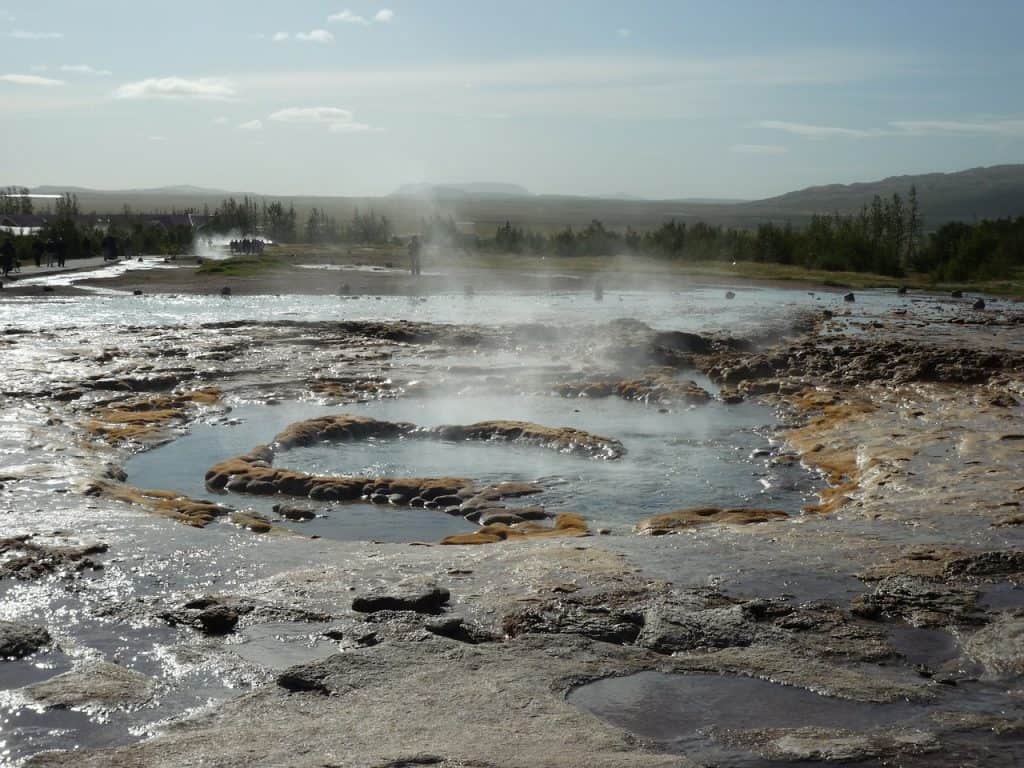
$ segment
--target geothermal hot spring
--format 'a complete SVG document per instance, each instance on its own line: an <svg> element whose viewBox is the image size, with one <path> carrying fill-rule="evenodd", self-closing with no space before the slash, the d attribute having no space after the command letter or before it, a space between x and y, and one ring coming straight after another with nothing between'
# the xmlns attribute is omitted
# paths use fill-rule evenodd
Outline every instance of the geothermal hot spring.
<svg viewBox="0 0 1024 768"><path fill-rule="evenodd" d="M231 412L193 425L185 435L132 457L124 466L132 486L167 489L269 516L278 498L211 493L203 483L207 467L264 443L292 422L341 412L426 426L502 419L576 428L619 439L627 452L619 459L588 458L529 445L393 438L292 448L275 462L307 473L378 476L466 476L482 484L510 481L538 482L543 493L509 503L579 512L594 531L608 530L601 542L635 558L652 577L698 583L717 555L712 547L683 559L675 542L627 536L638 519L689 505L752 506L785 511L797 519L823 481L789 457L774 436L780 416L757 402L692 406L553 396L517 373L523 369L556 371L570 362L504 355L395 360L395 365L429 366L446 373L444 392L333 405L311 400L234 403ZM316 561L319 541L402 543L428 541L477 529L476 523L442 511L357 502L316 502L293 500L317 513L313 520L277 522L309 538L267 542L224 521L200 532L138 511L99 517L94 507L63 503L47 525L74 531L88 518L95 536L111 542L114 557L100 582L67 593L40 583L0 583L0 598L10 611L62 626L61 644L24 662L7 662L0 686L0 763L19 760L43 749L116 745L144 738L175 717L243 692L257 680L252 664L278 670L337 651L316 624L263 624L240 632L216 660L193 664L186 641L173 627L103 615L103 604L214 590L227 592L257 578ZM0 323L28 328L65 328L70 342L117 335L119 328L239 320L407 319L434 322L593 324L631 317L660 329L754 333L805 308L842 310L839 294L765 288L740 291L738 301L725 302L720 287L658 293L608 291L599 303L589 293L440 295L425 297L278 297L130 296L112 293L39 301L24 299L0 300ZM860 729L921 717L918 706L854 704L762 681L701 675L673 676L647 672L584 686L569 693L569 701L648 738L717 756L701 729L743 725L747 719L778 726L839 722ZM16 689L66 671L80 659L109 660L160 679L159 707L110 712L82 709L43 710L20 697ZM846 570L822 560L809 569L779 560L774 585L743 580L744 559L761 556L755 547L736 555L734 588L749 595L788 593L799 600L848 597L860 588ZM1 469L31 465L24 433L11 423L0 433ZM939 632L917 636L911 644L929 663L955 652L955 640ZM40 507L31 495L61 489L60 482L42 480L18 485L23 516ZM856 312L884 312L898 301L892 294L859 293ZM715 385L690 371L681 373L715 395ZM984 711L987 693L973 694ZM732 753L727 764L749 764Z"/></svg>

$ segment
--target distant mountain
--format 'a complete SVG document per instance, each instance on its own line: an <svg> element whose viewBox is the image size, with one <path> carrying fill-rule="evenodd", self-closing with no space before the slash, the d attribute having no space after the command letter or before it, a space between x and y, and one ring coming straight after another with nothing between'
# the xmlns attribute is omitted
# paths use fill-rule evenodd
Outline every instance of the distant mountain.
<svg viewBox="0 0 1024 768"><path fill-rule="evenodd" d="M392 197L430 197L446 199L473 198L504 198L531 197L532 193L523 187L514 184L495 182L471 182L459 184L434 184L424 183L404 185L391 194Z"/></svg>
<svg viewBox="0 0 1024 768"><path fill-rule="evenodd" d="M928 227L936 226L946 221L958 219L967 221L984 218L1014 217L1024 214L1024 164L972 168L961 172L896 176L873 182L811 187L772 198L746 203L742 207L784 215L805 215L838 211L844 213L856 212L876 195L890 198L895 192L905 197L911 185L916 187L920 207Z"/></svg>
<svg viewBox="0 0 1024 768"><path fill-rule="evenodd" d="M120 196L129 195L194 195L201 196L239 194L222 190L189 185L176 185L154 188L115 190L103 190L72 186L64 187L48 185L34 188L30 191L37 194L60 194L65 192L80 195L116 195Z"/></svg>

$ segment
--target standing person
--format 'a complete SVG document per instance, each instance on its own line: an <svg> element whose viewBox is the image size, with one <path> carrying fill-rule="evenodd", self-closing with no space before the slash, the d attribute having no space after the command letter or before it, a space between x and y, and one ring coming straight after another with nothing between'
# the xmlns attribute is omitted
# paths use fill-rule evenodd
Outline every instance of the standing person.
<svg viewBox="0 0 1024 768"><path fill-rule="evenodd" d="M45 247L42 240L38 236L33 239L32 248L33 258L35 265L37 268L41 267L43 255L45 250Z"/></svg>
<svg viewBox="0 0 1024 768"><path fill-rule="evenodd" d="M9 236L0 248L0 263L2 263L3 276L6 278L15 266L15 248Z"/></svg>
<svg viewBox="0 0 1024 768"><path fill-rule="evenodd" d="M413 276L417 276L421 273L420 260L422 246L418 235L414 235L409 242L408 249L410 265L410 271Z"/></svg>
<svg viewBox="0 0 1024 768"><path fill-rule="evenodd" d="M59 268L63 268L65 266L66 262L67 242L62 238L58 239L56 244L57 256L57 264Z"/></svg>

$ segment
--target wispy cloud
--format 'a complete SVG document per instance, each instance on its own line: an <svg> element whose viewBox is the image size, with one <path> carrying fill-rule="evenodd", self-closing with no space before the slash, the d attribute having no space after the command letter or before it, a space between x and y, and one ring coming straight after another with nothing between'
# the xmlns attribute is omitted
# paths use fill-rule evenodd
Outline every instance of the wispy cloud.
<svg viewBox="0 0 1024 768"><path fill-rule="evenodd" d="M283 42L289 40L289 33L284 31L279 31L274 34L271 38L273 42Z"/></svg>
<svg viewBox="0 0 1024 768"><path fill-rule="evenodd" d="M150 135L146 138L152 142L163 142L167 141L167 137L160 135Z"/></svg>
<svg viewBox="0 0 1024 768"><path fill-rule="evenodd" d="M828 126L772 120L758 121L758 126L812 139L842 138L859 139L890 137L913 137L936 136L959 137L975 136L982 137L1024 137L1024 120L989 119L985 120L903 120L887 122L883 128L858 128L835 126Z"/></svg>
<svg viewBox="0 0 1024 768"><path fill-rule="evenodd" d="M778 145L752 144L736 144L730 147L731 152L743 154L768 155L780 155L785 154L789 151L786 147Z"/></svg>
<svg viewBox="0 0 1024 768"><path fill-rule="evenodd" d="M854 128L818 125L784 121L765 120L757 122L759 126L768 129L782 131L787 133L804 137L817 139L841 137L858 139L875 137L881 135L877 130L869 130Z"/></svg>
<svg viewBox="0 0 1024 768"><path fill-rule="evenodd" d="M64 72L104 77L112 75L111 71L107 69L98 69L86 64L81 64L77 65L61 65L60 70Z"/></svg>
<svg viewBox="0 0 1024 768"><path fill-rule="evenodd" d="M263 126L262 122L258 119L254 119L237 125L239 130L253 132L262 130Z"/></svg>
<svg viewBox="0 0 1024 768"><path fill-rule="evenodd" d="M54 40L63 38L64 34L60 32L34 32L21 29L16 29L10 33L10 37L22 40Z"/></svg>
<svg viewBox="0 0 1024 768"><path fill-rule="evenodd" d="M630 29L626 28L620 28L615 32L619 38L629 38L632 34Z"/></svg>
<svg viewBox="0 0 1024 768"><path fill-rule="evenodd" d="M337 23L361 26L368 26L372 23L385 24L391 23L395 19L396 15L394 11L390 9L385 8L376 12L371 19L347 9L330 15L328 18L328 23Z"/></svg>
<svg viewBox="0 0 1024 768"><path fill-rule="evenodd" d="M52 87L65 85L65 81L35 75L15 74L0 75L0 82L10 83L16 85L42 87Z"/></svg>
<svg viewBox="0 0 1024 768"><path fill-rule="evenodd" d="M5 9L0 9L0 21L5 22L13 22L16 20L15 16Z"/></svg>
<svg viewBox="0 0 1024 768"><path fill-rule="evenodd" d="M332 33L323 29L315 29L308 33L304 33L300 32L295 35L296 40L321 44L330 44L334 43L335 39Z"/></svg>
<svg viewBox="0 0 1024 768"><path fill-rule="evenodd" d="M210 78L188 79L177 77L168 77L164 78L152 78L130 83L123 84L114 91L114 97L121 99L183 99L222 100L232 97L235 93L235 88L229 81Z"/></svg>
<svg viewBox="0 0 1024 768"><path fill-rule="evenodd" d="M215 125L225 125L229 123L230 119L225 116L220 116L213 119L212 122Z"/></svg>
<svg viewBox="0 0 1024 768"><path fill-rule="evenodd" d="M346 121L350 121L354 118L352 112L343 109L331 107L291 107L274 112L268 118L273 121L289 123L326 123Z"/></svg>
<svg viewBox="0 0 1024 768"><path fill-rule="evenodd" d="M967 121L943 120L913 120L909 121L894 121L888 124L901 133L917 136L982 136L1005 137L1024 137L1024 120L995 120L981 121L973 120Z"/></svg>
<svg viewBox="0 0 1024 768"><path fill-rule="evenodd" d="M374 131L373 127L364 123L356 122L351 111L334 107L292 107L277 111L271 114L268 119L276 122L298 124L326 124L331 133L356 133Z"/></svg>
<svg viewBox="0 0 1024 768"><path fill-rule="evenodd" d="M370 23L364 16L356 14L348 9L332 14L328 18L328 23L341 23L367 26Z"/></svg>

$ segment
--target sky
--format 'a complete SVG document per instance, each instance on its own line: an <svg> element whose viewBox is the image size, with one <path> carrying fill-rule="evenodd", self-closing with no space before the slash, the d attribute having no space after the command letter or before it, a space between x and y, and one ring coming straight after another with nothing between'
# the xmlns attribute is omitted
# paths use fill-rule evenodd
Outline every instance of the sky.
<svg viewBox="0 0 1024 768"><path fill-rule="evenodd" d="M0 185L73 185L113 190L185 184L274 195L384 195L407 183L507 182L537 193L683 198L760 198L815 185L1024 162L1024 4L1018 0L707 1L494 0L299 0L275 4L230 0L143 2L137 0L0 0Z"/></svg>

